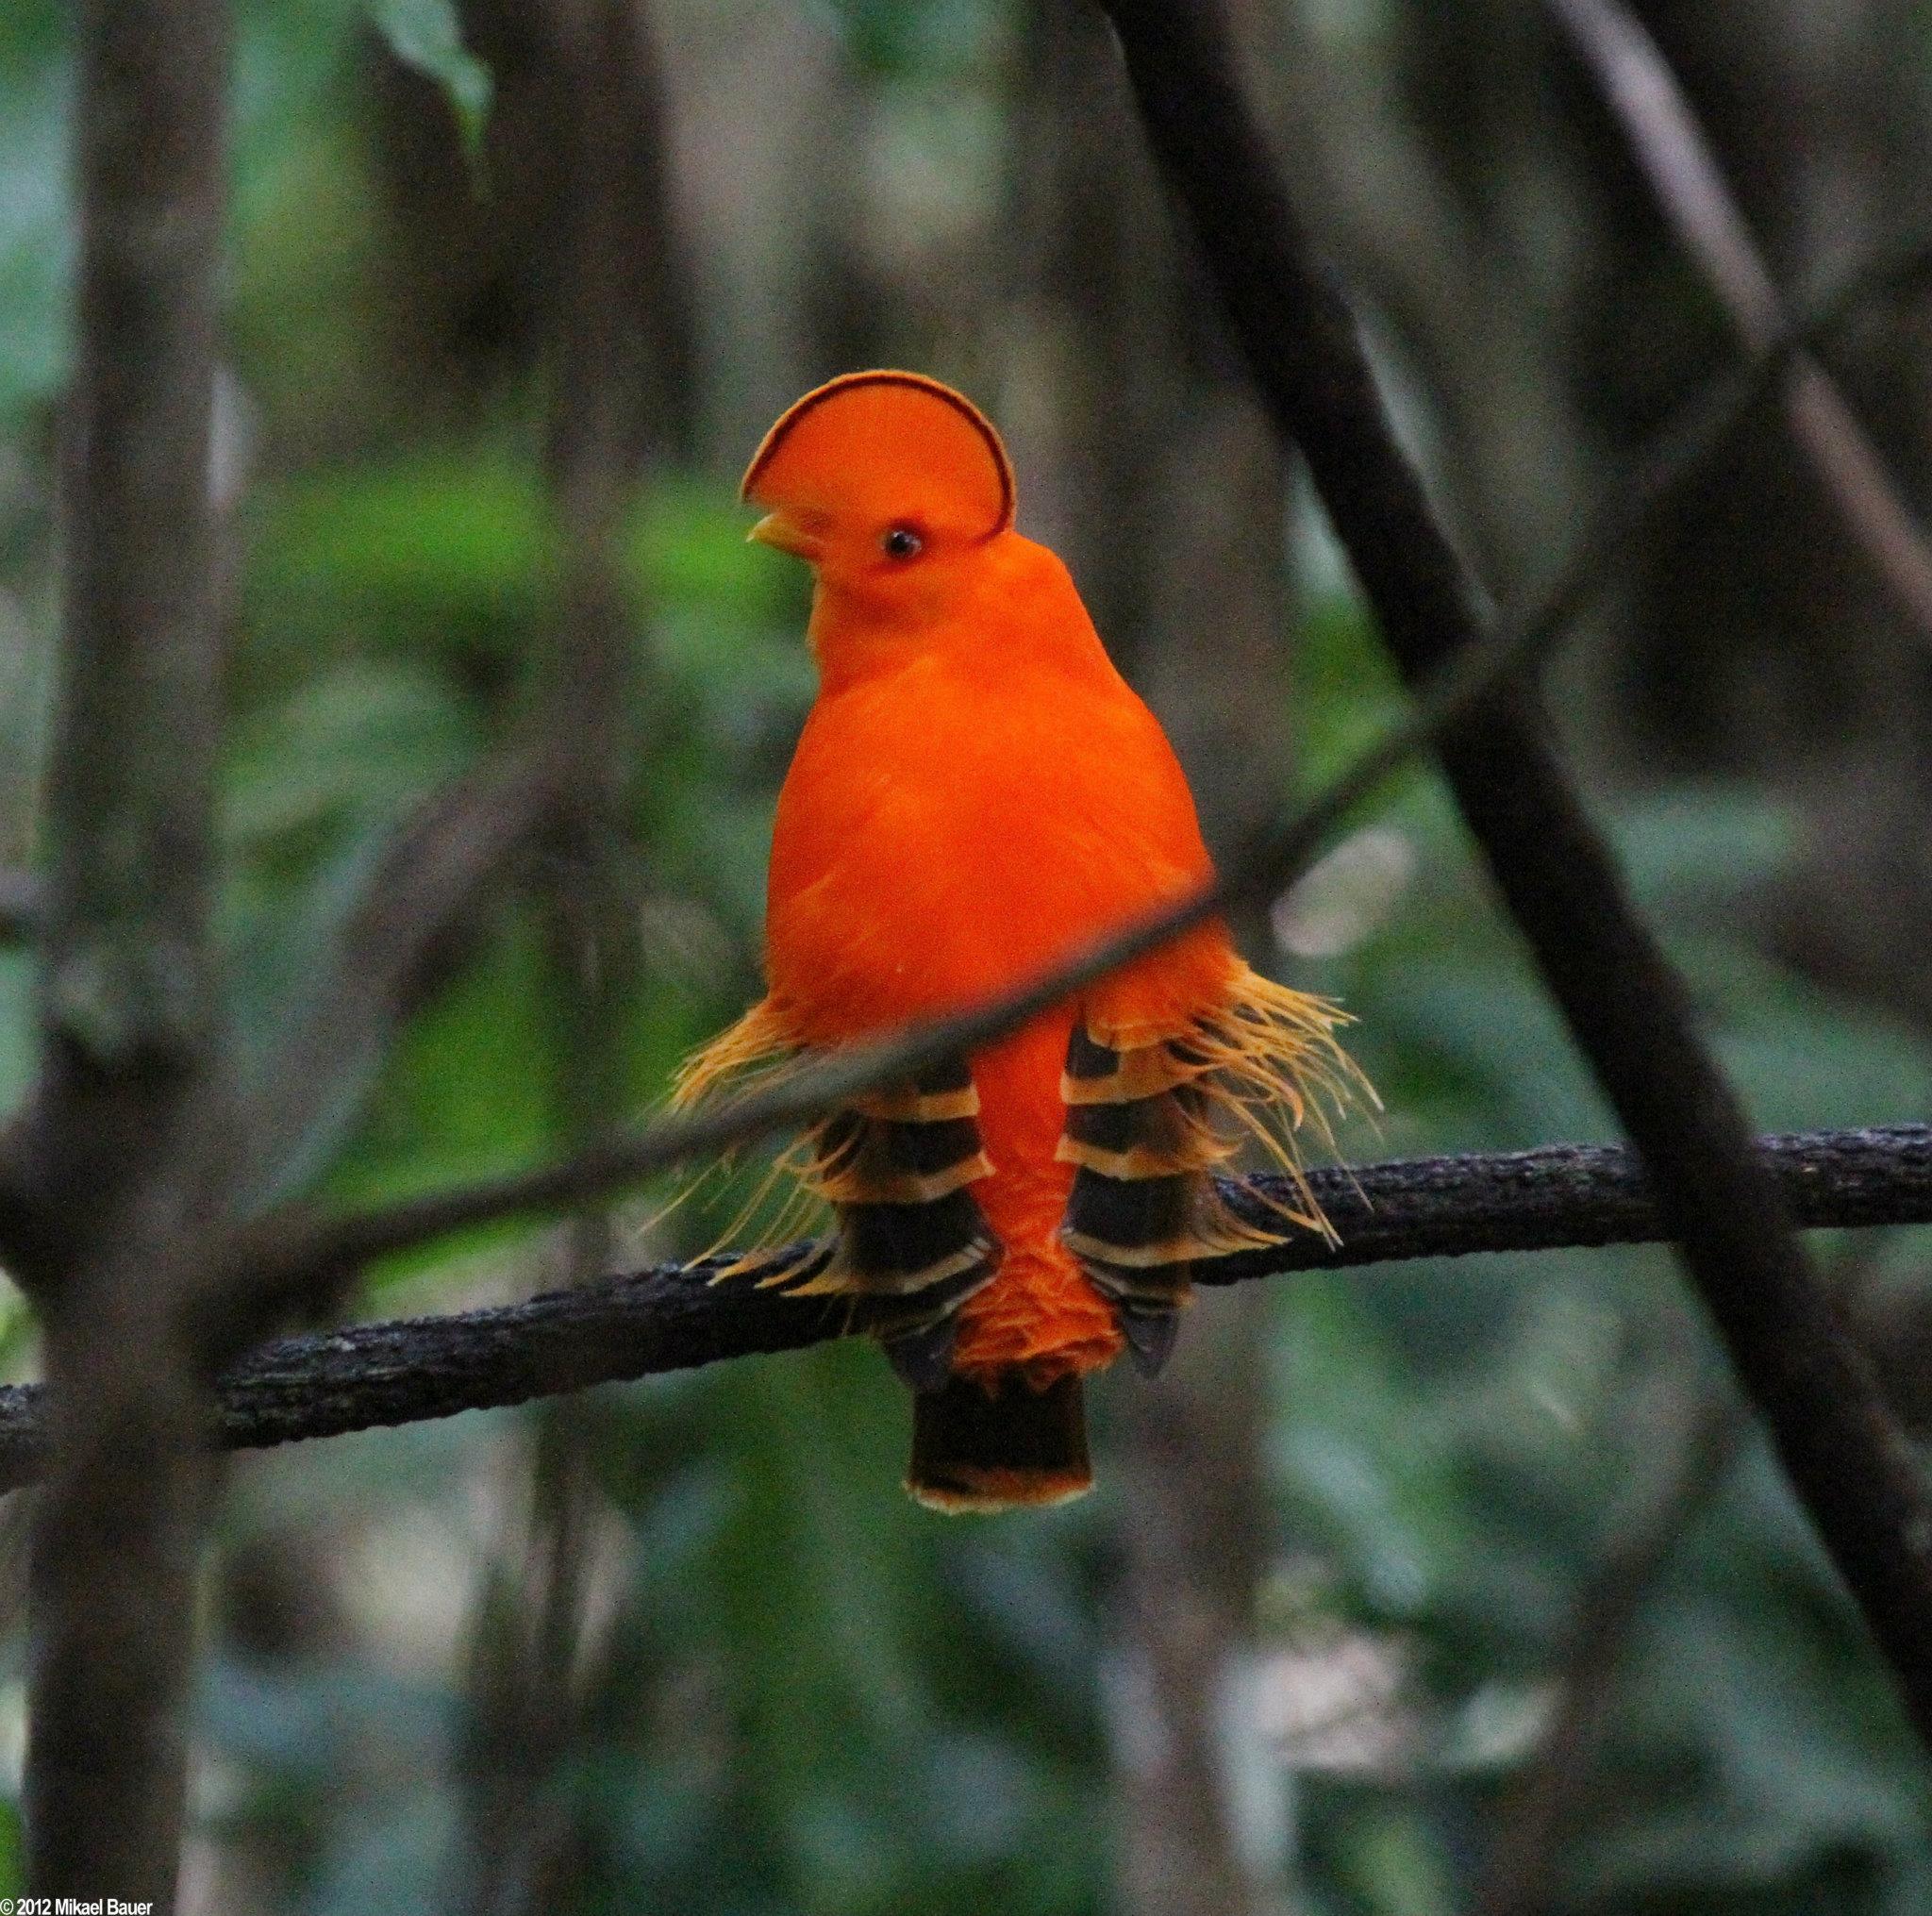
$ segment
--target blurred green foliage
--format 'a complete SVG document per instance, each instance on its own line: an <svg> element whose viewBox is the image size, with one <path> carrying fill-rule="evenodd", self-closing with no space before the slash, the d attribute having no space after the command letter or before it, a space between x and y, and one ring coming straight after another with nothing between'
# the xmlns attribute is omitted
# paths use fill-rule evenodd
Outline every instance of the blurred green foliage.
<svg viewBox="0 0 1932 1916"><path fill-rule="evenodd" d="M491 71L466 45L454 0L361 0L369 19L397 58L440 84L451 105L467 152L479 154L492 90Z"/></svg>
<svg viewBox="0 0 1932 1916"><path fill-rule="evenodd" d="M1112 1906L1113 1539L1131 1519L1115 1482L1072 1510L985 1527L935 1523L896 1493L905 1399L870 1349L834 1348L598 1393L582 1407L595 1484L613 1521L614 1592L590 1666L586 1736L568 1774L584 1908L1079 1916ZM478 423L400 426L378 338L385 232L365 137L372 16L396 51L444 82L475 137L489 93L443 0L246 0L238 26L232 426L249 484L234 519L233 721L224 773L227 946L240 1047L258 1062L398 822L500 739L558 594L558 541L521 387ZM1664 1258L1598 1251L1306 1275L1270 1287L1271 1645L1374 1642L1405 1669L1400 1758L1354 1767L1268 1751L1253 1786L1291 1806L1282 1873L1312 1916L1441 1916L1466 1907L1493 1810L1529 1753L1576 1605L1628 1499L1658 1468L1647 1391L1702 1391L1710 1354ZM237 1464L224 1535L223 1622L202 1701L198 1828L263 1896L313 1916L436 1907L464 1818L462 1637L530 1419L508 1415L373 1435ZM1751 1442L1658 1575L1618 1688L1587 1829L1564 1860L1566 1907L1684 1916L1913 1915L1932 1906L1924 1773L1856 1625L1766 1458ZM800 582L743 541L728 472L655 470L641 489L620 546L636 641L640 753L628 798L647 970L624 1038L629 1105L646 1111L682 1054L751 997L769 803L810 690ZM1344 997L1388 1114L1344 1139L1358 1157L1604 1136L1610 1128L1425 771L1415 772L1375 823L1401 849L1400 882L1335 957L1296 963L1296 980ZM1688 788L1621 805L1617 825L1638 890L1683 960L1722 1052L1766 1129L1922 1117L1932 1055L1897 1023L1797 982L1751 937L1748 902L1790 855L1790 821L1760 793ZM24 0L0 12L0 629L11 756L37 763L53 638L52 409L65 366L67 9ZM316 1193L343 1202L425 1189L538 1159L555 1147L540 922L529 903L508 899L380 1075L330 1117L303 1161ZM1301 767L1312 784L1394 717L1400 702L1355 602L1323 591L1296 621ZM984 60L998 8L841 0L831 13L858 75L946 77ZM427 1312L543 1277L530 1234L500 1231L374 1273L367 1308ZM31 1071L30 970L0 952L0 1096L16 1103ZM700 1242L698 1206L632 1239L640 1259ZM5 784L7 844L30 854L34 813L26 779ZM17 1875L17 1819L0 1815L0 1882ZM1104 1452L1124 1377L1097 1393ZM1927 1250L1924 1232L1881 1252L1901 1270ZM714 1226L746 1189L741 1175L709 1208ZM279 1594L249 1600L248 1564Z"/></svg>

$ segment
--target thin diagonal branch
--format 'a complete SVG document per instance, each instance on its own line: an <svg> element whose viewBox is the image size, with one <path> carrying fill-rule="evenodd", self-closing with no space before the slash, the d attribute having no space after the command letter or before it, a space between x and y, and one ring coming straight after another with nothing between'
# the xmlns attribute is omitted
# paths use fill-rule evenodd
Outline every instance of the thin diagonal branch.
<svg viewBox="0 0 1932 1916"><path fill-rule="evenodd" d="M443 974L449 946L474 926L480 907L509 863L528 846L552 806L560 752L525 724L496 760L428 798L398 832L319 964L320 981L309 1000L294 1008L287 1034L261 1075L249 1115L252 1197L258 1202L300 1189L324 1166L388 1053L392 1038Z"/></svg>
<svg viewBox="0 0 1932 1916"><path fill-rule="evenodd" d="M694 1266L664 1266L498 1308L422 1320L372 1324L284 1340L257 1351L232 1368L222 1385L218 1441L229 1449L252 1448L449 1415L758 1354L792 1350L865 1328L865 1318L842 1301L790 1297L748 1275L733 1282L711 1281L728 1255ZM1302 1270L1352 1268L1399 1259L1660 1241L1667 1230L1634 1153L1618 1145L1555 1145L1528 1152L1399 1161L1309 1173L1315 1192L1342 1235L1338 1248L1311 1235L1197 1266L1198 1281L1213 1287ZM1762 1138L1757 1147L1801 1223L1816 1229L1932 1224L1932 1125ZM0 1388L0 1490L29 1481L39 1472L46 1434L39 1387ZM1241 1213L1265 1223L1280 1186L1266 1178L1224 1191ZM771 1253L770 1271L786 1271L810 1255L805 1246Z"/></svg>
<svg viewBox="0 0 1932 1916"><path fill-rule="evenodd" d="M1692 1408L1690 1425L1662 1467L1659 1478L1617 1529L1583 1596L1560 1666L1553 1710L1526 1772L1507 1799L1494 1850L1487 1858L1474 1906L1485 1916L1551 1916L1563 1903L1562 1859L1573 1837L1617 1694L1616 1679L1647 1600L1687 1530L1721 1488L1740 1448L1749 1423L1734 1394L1707 1392Z"/></svg>
<svg viewBox="0 0 1932 1916"><path fill-rule="evenodd" d="M1686 991L1634 909L1612 855L1565 776L1534 700L1511 690L1441 734L1439 756L1460 809L1578 1044L1655 1179L1661 1212L1750 1396L1766 1417L1790 1480L1862 1612L1923 1740L1932 1741L1932 1516L1914 1456L1795 1239L1779 1191L1754 1158L1743 1110L1697 1037ZM1278 430L1299 449L1404 676L1415 684L1494 641L1480 589L1449 541L1395 433L1347 302L1313 251L1240 89L1220 10L1207 1L1107 0L1155 156L1198 238L1208 277Z"/></svg>
<svg viewBox="0 0 1932 1916"><path fill-rule="evenodd" d="M1712 1355L1699 1351L1690 1377L1652 1375L1626 1420L1656 1475L1640 1480L1609 1529L1601 1557L1584 1583L1555 1671L1551 1707L1533 1751L1504 1798L1473 1905L1484 1916L1550 1916L1567 1902L1565 1863L1589 1810L1633 1637L1689 1531L1723 1489L1751 1431L1748 1409L1712 1369ZM1840 1241L1826 1266L1833 1293L1854 1310L1885 1240L1863 1234ZM1895 1375L1888 1377L1887 1397L1906 1426L1924 1437L1927 1405ZM1876 1359L1887 1350L1881 1328L1860 1322L1859 1341ZM1805 1200L1792 1193L1801 1219ZM1681 1344L1681 1329L1667 1340Z"/></svg>
<svg viewBox="0 0 1932 1916"><path fill-rule="evenodd" d="M1745 345L1761 350L1786 325L1778 290L1682 89L1647 28L1618 0L1549 0L1550 6L1596 75L1673 226L1717 292ZM1932 639L1932 546L1838 386L1810 354L1798 354L1785 371L1782 393L1790 425L1845 524L1924 639Z"/></svg>
<svg viewBox="0 0 1932 1916"><path fill-rule="evenodd" d="M808 1123L863 1091L994 1040L1042 1008L1220 909L1270 899L1307 864L1329 833L1389 777L1547 649L1602 584L1615 562L1677 497L1756 403L1796 342L1824 337L1877 293L1922 277L1932 266L1932 249L1917 246L1861 274L1787 341L1718 386L1668 433L1592 524L1541 608L1520 623L1501 625L1473 649L1450 660L1424 690L1413 711L1310 803L1231 861L1214 886L1086 951L1035 984L986 1006L899 1036L843 1051L774 1088L719 1109L666 1119L559 1163L347 1216L320 1218L295 1208L263 1221L234 1245L210 1291L210 1308L225 1312L230 1294L265 1313L278 1295L302 1292L318 1272L338 1272L478 1223L515 1214L558 1211L640 1181L663 1169Z"/></svg>

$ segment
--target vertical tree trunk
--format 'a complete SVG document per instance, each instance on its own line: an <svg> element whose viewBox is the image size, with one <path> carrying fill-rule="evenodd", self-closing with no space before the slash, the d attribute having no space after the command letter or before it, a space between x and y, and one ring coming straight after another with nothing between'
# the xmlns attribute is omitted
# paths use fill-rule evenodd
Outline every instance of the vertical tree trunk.
<svg viewBox="0 0 1932 1916"><path fill-rule="evenodd" d="M66 495L67 555L59 711L48 812L52 846L42 994L43 1071L30 1143L44 1208L40 1244L24 1272L42 1319L56 1426L56 1457L36 1535L26 1796L28 1877L35 1894L174 1902L181 1821L196 1566L209 1488L201 1368L173 1313L225 1210L223 1120L214 1072L218 1036L209 978L210 786L218 726L218 649L209 583L208 457L217 262L222 229L225 19L217 0L88 0L80 18L78 347Z"/></svg>
<svg viewBox="0 0 1932 1916"><path fill-rule="evenodd" d="M541 236L541 271L519 268L545 289L538 309L549 391L548 492L561 560L558 595L540 666L541 720L558 758L558 803L541 848L538 902L545 921L555 1021L553 1108L559 1152L585 1149L620 1121L625 1107L625 1017L637 986L635 860L625 801L632 755L649 756L636 730L633 619L618 569L622 521L648 448L679 439L690 397L668 392L660 369L684 362L689 342L659 336L688 310L682 289L661 283L677 258L658 53L644 0L547 0L533 89L547 104L553 202L526 238ZM535 1442L523 1536L505 1544L503 1571L485 1596L476 1697L476 1774L467 1846L467 1907L506 1915L562 1908L577 1899L587 1853L581 1808L568 1794L569 1764L582 1732L582 1606L601 1506L584 1462L590 1407L568 1397L546 1405ZM581 1217L567 1229L566 1281L586 1282L608 1266L611 1232L602 1217Z"/></svg>

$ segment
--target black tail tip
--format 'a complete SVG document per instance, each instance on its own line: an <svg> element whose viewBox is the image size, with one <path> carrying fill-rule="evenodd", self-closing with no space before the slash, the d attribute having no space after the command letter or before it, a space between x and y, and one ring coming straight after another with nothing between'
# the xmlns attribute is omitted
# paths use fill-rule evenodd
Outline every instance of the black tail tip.
<svg viewBox="0 0 1932 1916"><path fill-rule="evenodd" d="M1086 1440L1083 1392L1079 1376L1066 1375L1037 1391L1017 1373L1005 1377L995 1394L967 1377L950 1376L940 1389L915 1395L912 1454L905 1487L923 1507L950 1514L981 1513L1060 1504L1085 1493L1093 1484Z"/></svg>

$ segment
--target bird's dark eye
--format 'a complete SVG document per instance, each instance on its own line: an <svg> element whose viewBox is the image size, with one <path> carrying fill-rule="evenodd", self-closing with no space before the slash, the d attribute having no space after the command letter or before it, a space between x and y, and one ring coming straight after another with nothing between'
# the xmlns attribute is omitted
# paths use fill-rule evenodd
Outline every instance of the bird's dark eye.
<svg viewBox="0 0 1932 1916"><path fill-rule="evenodd" d="M920 535L910 527L900 525L889 529L881 538L881 548L888 557L896 560L909 559L923 550L924 541Z"/></svg>

